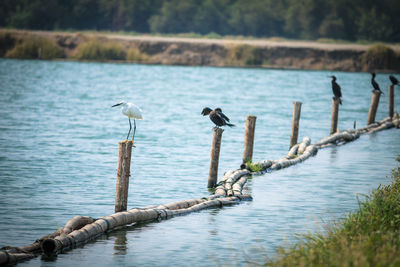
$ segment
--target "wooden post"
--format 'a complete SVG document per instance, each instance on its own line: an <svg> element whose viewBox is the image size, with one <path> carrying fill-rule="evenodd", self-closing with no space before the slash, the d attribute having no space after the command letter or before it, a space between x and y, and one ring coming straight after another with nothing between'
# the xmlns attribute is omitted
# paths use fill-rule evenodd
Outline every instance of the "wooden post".
<svg viewBox="0 0 400 267"><path fill-rule="evenodd" d="M393 118L394 112L394 85L390 85L388 89L389 105L389 110L388 114L390 118Z"/></svg>
<svg viewBox="0 0 400 267"><path fill-rule="evenodd" d="M339 111L339 107L340 99L338 98L333 98L332 101L331 118L331 126L330 133L331 135L337 132L338 116Z"/></svg>
<svg viewBox="0 0 400 267"><path fill-rule="evenodd" d="M115 212L127 211L128 190L129 186L130 168L131 162L131 156L133 141L124 141L119 143L119 155L117 171L116 195L115 200Z"/></svg>
<svg viewBox="0 0 400 267"><path fill-rule="evenodd" d="M290 138L290 145L289 149L296 144L297 144L298 140L299 123L300 119L301 109L302 102L299 102L296 101L294 102L293 103L292 125L292 128Z"/></svg>
<svg viewBox="0 0 400 267"><path fill-rule="evenodd" d="M256 121L256 116L247 115L246 119L245 132L244 146L243 159L243 163L245 163L249 160L251 161L252 159L254 142L254 138Z"/></svg>
<svg viewBox="0 0 400 267"><path fill-rule="evenodd" d="M222 134L224 130L220 128L214 126L213 131L212 143L211 152L211 156L209 173L208 182L208 188L213 188L216 186L218 175L218 170L219 158L221 142Z"/></svg>
<svg viewBox="0 0 400 267"><path fill-rule="evenodd" d="M381 92L377 90L373 90L372 93L371 101L368 116L367 125L369 125L375 122L375 118L378 107Z"/></svg>

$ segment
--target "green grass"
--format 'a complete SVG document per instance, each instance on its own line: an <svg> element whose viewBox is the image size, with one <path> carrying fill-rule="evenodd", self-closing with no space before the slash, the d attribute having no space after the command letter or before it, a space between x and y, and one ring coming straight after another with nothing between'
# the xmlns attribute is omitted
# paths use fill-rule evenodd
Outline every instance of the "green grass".
<svg viewBox="0 0 400 267"><path fill-rule="evenodd" d="M94 38L78 46L77 51L75 58L81 60L105 61L110 60L126 60L126 53L122 44L113 41L101 40L97 38Z"/></svg>
<svg viewBox="0 0 400 267"><path fill-rule="evenodd" d="M55 41L51 39L28 35L22 39L18 41L18 42L13 48L9 50L5 53L5 57L9 58L30 59L35 59L39 58L44 59L49 59L62 58L65 56L63 50L57 45Z"/></svg>
<svg viewBox="0 0 400 267"><path fill-rule="evenodd" d="M350 214L342 221L328 227L326 233L308 234L296 244L288 248L280 248L276 259L268 261L264 266L400 266L400 167L398 167L392 172L393 182L388 185L382 185L363 201L359 201L359 209L355 212ZM396 160L400 161L400 157Z"/></svg>
<svg viewBox="0 0 400 267"><path fill-rule="evenodd" d="M265 170L257 163L252 163L251 160L250 160L246 161L247 170L248 169L252 172L259 172Z"/></svg>

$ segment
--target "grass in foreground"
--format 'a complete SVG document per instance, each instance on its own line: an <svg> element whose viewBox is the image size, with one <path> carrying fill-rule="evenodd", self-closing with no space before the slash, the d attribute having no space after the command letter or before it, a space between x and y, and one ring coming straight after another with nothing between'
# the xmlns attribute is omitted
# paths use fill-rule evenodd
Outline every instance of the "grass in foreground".
<svg viewBox="0 0 400 267"><path fill-rule="evenodd" d="M358 211L350 214L344 220L329 228L326 234L311 234L304 236L304 240L287 249L279 248L277 259L267 262L264 266L400 266L400 166L392 171L393 182L385 186L379 186L365 201L360 202ZM400 156L396 159L400 162Z"/></svg>

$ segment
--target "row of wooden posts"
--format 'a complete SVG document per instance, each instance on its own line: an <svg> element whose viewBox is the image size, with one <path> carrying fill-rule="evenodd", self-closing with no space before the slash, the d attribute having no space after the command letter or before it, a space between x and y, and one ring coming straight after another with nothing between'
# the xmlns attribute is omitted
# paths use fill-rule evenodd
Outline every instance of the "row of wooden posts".
<svg viewBox="0 0 400 267"><path fill-rule="evenodd" d="M119 142L119 157L117 171L116 193L115 204L115 212L127 211L128 192L130 172L131 157L133 142L131 141ZM211 156L208 180L208 188L214 188L217 183L219 159L223 129L216 127L213 130L211 150ZM256 116L248 115L246 119L243 159L243 163L245 163L252 160L256 120ZM289 148L297 144L298 139L299 126L302 102L294 102L293 104L292 125ZM372 94L370 106L368 114L367 125L374 124L381 93L380 91L374 90ZM339 105L340 100L336 98L332 98L331 123L330 133L331 135L337 132ZM390 84L388 93L389 101L389 117L392 118L394 114L394 86Z"/></svg>

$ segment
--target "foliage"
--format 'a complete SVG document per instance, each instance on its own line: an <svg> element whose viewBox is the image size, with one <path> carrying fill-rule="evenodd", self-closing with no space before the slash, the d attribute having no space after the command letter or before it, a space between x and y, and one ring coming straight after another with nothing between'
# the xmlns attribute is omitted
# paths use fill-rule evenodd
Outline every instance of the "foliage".
<svg viewBox="0 0 400 267"><path fill-rule="evenodd" d="M58 29L127 31L145 33L185 33L192 32L202 34L215 33L219 35L237 35L263 37L279 36L289 38L304 39L332 38L355 41L360 40L395 42L400 42L400 1L388 0L351 0L258 0L254 1L240 0L91 0L73 0L69 1L57 0L52 1L42 0L1 0L0 5L0 27L7 27L52 30Z"/></svg>
<svg viewBox="0 0 400 267"><path fill-rule="evenodd" d="M372 70L375 69L385 69L396 68L399 63L399 55L396 55L396 53L391 47L381 44L375 44L368 48L367 52L364 57L365 62L368 66L368 68Z"/></svg>
<svg viewBox="0 0 400 267"><path fill-rule="evenodd" d="M136 62L145 62L147 59L148 61L149 56L145 53L139 52L141 51L137 48L133 47L131 48L129 48L126 56L126 60Z"/></svg>
<svg viewBox="0 0 400 267"><path fill-rule="evenodd" d="M14 46L15 42L16 41L14 37L10 32L4 31L2 32L0 32L0 56L4 56L7 51Z"/></svg>
<svg viewBox="0 0 400 267"><path fill-rule="evenodd" d="M357 212L349 214L343 221L328 228L326 234L309 234L305 236L303 240L287 249L281 248L278 251L278 255L277 259L268 261L264 266L400 266L400 167L392 171L394 182L385 186L380 186L372 194L363 201L359 203L359 208Z"/></svg>
<svg viewBox="0 0 400 267"><path fill-rule="evenodd" d="M249 161L246 161L246 167L252 172L259 172L265 170L257 163L252 163L251 160L247 160Z"/></svg>
<svg viewBox="0 0 400 267"><path fill-rule="evenodd" d="M34 59L38 58L43 59L47 59L64 58L64 52L53 40L46 38L28 35L21 40L10 50L6 51L5 57L10 58L15 58Z"/></svg>
<svg viewBox="0 0 400 267"><path fill-rule="evenodd" d="M98 39L99 38L94 38L78 46L77 51L76 58L82 60L123 60L126 58L126 53L122 45L122 44L110 41Z"/></svg>

